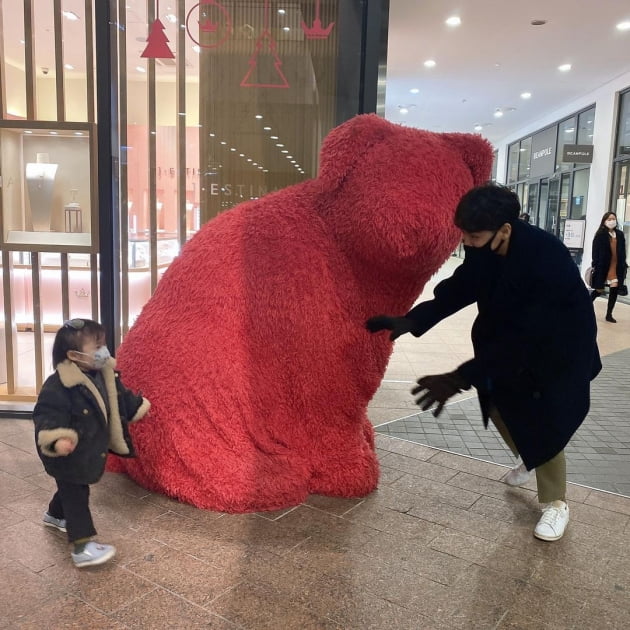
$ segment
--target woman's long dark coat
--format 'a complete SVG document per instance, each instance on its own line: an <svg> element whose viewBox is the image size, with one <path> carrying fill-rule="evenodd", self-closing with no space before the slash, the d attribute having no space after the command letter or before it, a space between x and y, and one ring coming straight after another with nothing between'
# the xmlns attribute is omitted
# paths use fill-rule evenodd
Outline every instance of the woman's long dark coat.
<svg viewBox="0 0 630 630"><path fill-rule="evenodd" d="M556 237L520 221L514 223L507 255L503 257L490 252L486 257L469 256L450 278L437 285L433 300L421 303L406 315L415 322L414 335L419 336L443 319L476 301L479 311L471 332L475 358L460 366L459 370L477 389L486 427L491 404L498 409L528 469L534 468L548 461L564 448L587 414L590 404L590 382L602 369L596 341L596 323L591 299L568 250Z"/></svg>
<svg viewBox="0 0 630 630"><path fill-rule="evenodd" d="M591 282L592 288L602 290L604 289L612 256L610 244L611 237L610 237L607 229L601 229L596 232L593 242L592 249L592 260L593 274ZM624 234L621 230L616 229L616 239L617 262L616 271L619 284L624 284L627 270L626 253L626 246Z"/></svg>

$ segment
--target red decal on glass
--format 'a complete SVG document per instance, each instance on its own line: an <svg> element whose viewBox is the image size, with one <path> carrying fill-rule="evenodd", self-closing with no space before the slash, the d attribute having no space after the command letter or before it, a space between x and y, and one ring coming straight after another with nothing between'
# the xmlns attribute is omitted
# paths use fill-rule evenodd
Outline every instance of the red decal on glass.
<svg viewBox="0 0 630 630"><path fill-rule="evenodd" d="M147 45L141 55L144 58L174 58L174 54L170 49L168 45L168 39L164 33L165 27L158 17L154 21L150 28L150 32L147 39ZM156 0L156 15L159 16L159 0Z"/></svg>
<svg viewBox="0 0 630 630"><path fill-rule="evenodd" d="M232 23L230 15L227 9L219 2L215 0L203 0L191 8L186 17L186 28L188 35L193 42L201 47L210 49L219 47L232 35Z"/></svg>
<svg viewBox="0 0 630 630"><path fill-rule="evenodd" d="M248 61L250 68L240 83L240 87L275 88L289 88L289 83L281 68L282 62L277 52L277 43L271 33L269 25L269 1L265 0L264 30L256 42L255 51ZM273 61L273 68L270 67L269 63Z"/></svg>
<svg viewBox="0 0 630 630"><path fill-rule="evenodd" d="M331 22L326 28L323 28L320 18L320 0L315 0L315 18L312 27L309 28L303 20L301 25L307 39L327 39L333 28L335 23Z"/></svg>

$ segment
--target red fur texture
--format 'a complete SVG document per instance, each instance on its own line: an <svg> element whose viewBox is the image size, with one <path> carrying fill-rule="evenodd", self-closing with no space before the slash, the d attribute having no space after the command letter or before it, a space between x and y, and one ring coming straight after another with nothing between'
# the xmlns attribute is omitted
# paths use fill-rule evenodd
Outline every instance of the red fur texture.
<svg viewBox="0 0 630 630"><path fill-rule="evenodd" d="M130 428L139 457L132 459L111 458L109 470L124 471L144 487L203 508L228 512L272 510L299 504L311 493L343 497L361 497L376 489L379 475L372 426L365 411L383 376L392 348L386 334L370 335L363 326L366 319L379 313L404 314L456 245L459 235L451 220L461 194L488 178L492 159L491 146L477 135L437 134L392 124L374 115L360 115L333 130L322 145L320 177L240 205L208 222L172 263L120 348L117 361L127 385L141 390L152 403L151 416Z"/></svg>

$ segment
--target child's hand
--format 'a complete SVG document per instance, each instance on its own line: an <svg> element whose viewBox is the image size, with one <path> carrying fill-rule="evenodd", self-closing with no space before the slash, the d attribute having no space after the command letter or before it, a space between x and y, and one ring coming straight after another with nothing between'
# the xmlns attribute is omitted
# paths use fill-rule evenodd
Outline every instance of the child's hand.
<svg viewBox="0 0 630 630"><path fill-rule="evenodd" d="M73 441L67 438L61 438L56 441L55 446L55 452L61 455L68 455L74 451L76 446Z"/></svg>

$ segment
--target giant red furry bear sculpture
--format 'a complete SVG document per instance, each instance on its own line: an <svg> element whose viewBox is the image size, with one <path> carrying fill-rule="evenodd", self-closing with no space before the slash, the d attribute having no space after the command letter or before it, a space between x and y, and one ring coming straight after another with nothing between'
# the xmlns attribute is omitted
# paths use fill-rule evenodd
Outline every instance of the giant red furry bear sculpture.
<svg viewBox="0 0 630 630"><path fill-rule="evenodd" d="M393 346L385 336L372 336L364 328L365 319L379 312L407 312L429 278L453 251L459 237L452 220L457 202L464 192L488 179L492 157L490 145L479 137L465 134L437 134L392 124L374 115L361 115L333 129L323 143L319 177L242 204L210 221L186 244L180 256L174 260L120 348L117 361L128 386L141 389L152 404L151 417L131 428L138 459L116 459L109 463L110 470L125 471L142 486L203 508L229 512L271 510L299 504L311 493L344 497L364 496L377 488L378 472L372 429L365 410L380 383Z"/></svg>

